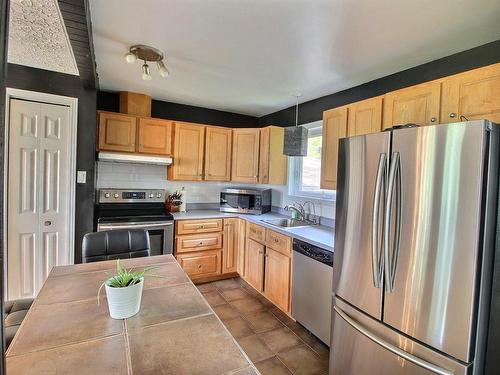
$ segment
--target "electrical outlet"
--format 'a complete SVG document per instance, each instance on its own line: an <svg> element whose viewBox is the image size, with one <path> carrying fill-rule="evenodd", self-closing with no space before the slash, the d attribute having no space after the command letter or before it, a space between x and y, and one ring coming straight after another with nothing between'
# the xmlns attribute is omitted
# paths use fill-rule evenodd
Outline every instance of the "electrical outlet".
<svg viewBox="0 0 500 375"><path fill-rule="evenodd" d="M77 171L77 183L81 184L85 184L86 182L86 171Z"/></svg>

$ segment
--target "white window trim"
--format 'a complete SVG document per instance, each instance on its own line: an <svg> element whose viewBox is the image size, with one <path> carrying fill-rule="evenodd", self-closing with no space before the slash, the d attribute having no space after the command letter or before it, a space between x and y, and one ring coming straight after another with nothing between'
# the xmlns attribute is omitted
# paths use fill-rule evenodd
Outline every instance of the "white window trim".
<svg viewBox="0 0 500 375"><path fill-rule="evenodd" d="M289 157L288 167L290 172L288 178L288 193L290 197L305 198L317 200L329 204L334 204L336 193L334 190L307 191L302 190L299 188L302 184L301 180L302 176L302 169L303 157ZM303 125L301 125L309 129L309 135L321 134L322 130L322 121L321 120Z"/></svg>

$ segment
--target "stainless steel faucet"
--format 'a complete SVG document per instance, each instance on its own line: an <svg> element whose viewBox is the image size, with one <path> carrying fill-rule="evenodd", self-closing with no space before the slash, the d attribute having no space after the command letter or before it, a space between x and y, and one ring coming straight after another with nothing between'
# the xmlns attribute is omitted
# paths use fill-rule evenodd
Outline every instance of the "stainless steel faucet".
<svg viewBox="0 0 500 375"><path fill-rule="evenodd" d="M311 206L312 206L313 212L313 218L312 220L308 218L308 219L305 220L311 223L311 224L318 225L319 223L318 217L316 214L316 208L314 202L310 201L305 201L302 205L302 207L305 207L307 203L308 204ZM310 213L309 216L310 218Z"/></svg>
<svg viewBox="0 0 500 375"><path fill-rule="evenodd" d="M304 208L301 204L297 202L292 202L294 203L285 206L284 209L288 211L291 211L289 210L296 212L299 216L299 220L304 221L305 221L305 213Z"/></svg>

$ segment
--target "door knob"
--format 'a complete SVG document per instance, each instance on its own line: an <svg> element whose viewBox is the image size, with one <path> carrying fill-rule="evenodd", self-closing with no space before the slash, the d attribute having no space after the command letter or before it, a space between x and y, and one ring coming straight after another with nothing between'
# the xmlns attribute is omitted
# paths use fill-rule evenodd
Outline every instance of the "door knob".
<svg viewBox="0 0 500 375"><path fill-rule="evenodd" d="M47 221L44 222L45 227L46 226L50 226L52 223L52 222L47 220Z"/></svg>

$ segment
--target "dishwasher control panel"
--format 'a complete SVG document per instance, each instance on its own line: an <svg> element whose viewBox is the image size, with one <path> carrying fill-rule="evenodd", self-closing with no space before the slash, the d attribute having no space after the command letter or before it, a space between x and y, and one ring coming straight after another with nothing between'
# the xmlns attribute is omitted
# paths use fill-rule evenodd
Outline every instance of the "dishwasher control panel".
<svg viewBox="0 0 500 375"><path fill-rule="evenodd" d="M293 242L293 250L298 252L310 258L327 265L333 268L333 252L323 249L300 240L294 239Z"/></svg>

